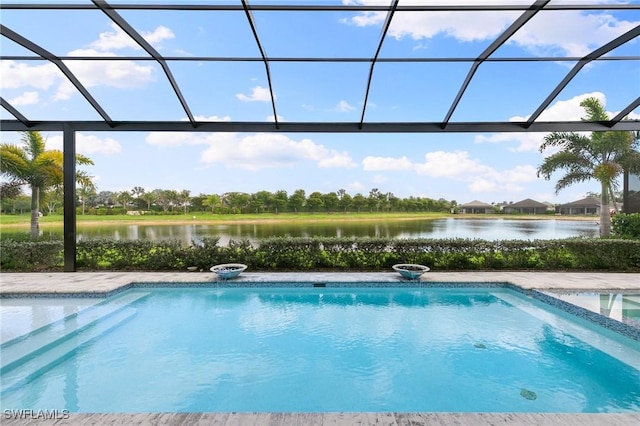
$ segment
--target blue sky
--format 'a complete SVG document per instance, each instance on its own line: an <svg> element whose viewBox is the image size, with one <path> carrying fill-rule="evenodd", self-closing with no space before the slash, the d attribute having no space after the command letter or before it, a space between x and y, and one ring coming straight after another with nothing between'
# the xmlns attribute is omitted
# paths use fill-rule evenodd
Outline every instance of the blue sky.
<svg viewBox="0 0 640 426"><path fill-rule="evenodd" d="M557 203L583 198L587 191L600 192L597 182L575 186L554 195L554 183L536 177L535 171L544 158L537 150L545 134L348 134L150 133L98 132L77 134L77 149L96 162L86 170L94 176L98 190L121 191L133 188L190 190L192 195L243 191L248 192L305 189L308 193L338 191L368 194L373 187L400 197L418 196L468 202L476 199L487 202L518 201L527 198ZM369 12L252 12L262 44L268 57L373 57L379 41L385 14ZM270 63L279 121L351 122L360 120L369 69L368 63ZM168 63L196 119L206 121L274 121L264 64L257 62L210 62L186 61ZM441 121L445 116L469 70L470 63L377 63L364 121ZM232 56L255 57L260 56L244 12L122 11L118 12L164 56ZM379 57L476 57L522 12L487 12L480 15L461 12L397 12ZM65 62L114 120L186 120L186 115L158 63L151 61L70 61ZM450 121L505 121L525 118L534 111L576 63L556 62L482 63ZM497 57L560 55L579 58L640 24L640 11L549 11L539 13L492 56ZM100 11L2 11L1 23L59 56L148 56ZM0 66L1 95L30 120L100 120L99 115L50 62L3 60ZM543 121L580 119L584 112L578 104L587 96L599 97L612 117L640 95L640 60L619 60L594 62L583 69L539 118ZM614 56L640 56L640 43L636 39L610 52ZM3 36L0 47L3 55L33 55ZM313 1L317 4L390 4L389 0ZM62 134L47 132L48 148L62 148ZM2 142L18 142L19 134L2 132ZM512 0L485 3L528 4L533 1ZM214 4L240 4L240 0L208 1ZM281 1L253 1L252 4L277 4ZM400 6L424 3L400 0ZM0 108L1 119L14 118ZM169 3L203 3L176 0ZM630 117L640 118L638 108ZM586 1L572 3L615 3ZM442 0L436 3L462 3Z"/></svg>

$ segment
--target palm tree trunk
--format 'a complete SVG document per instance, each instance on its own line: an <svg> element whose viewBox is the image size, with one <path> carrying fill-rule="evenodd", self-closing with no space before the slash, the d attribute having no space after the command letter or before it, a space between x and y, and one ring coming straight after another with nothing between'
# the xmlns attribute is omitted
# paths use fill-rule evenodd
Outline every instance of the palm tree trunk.
<svg viewBox="0 0 640 426"><path fill-rule="evenodd" d="M609 188L606 183L602 183L601 188L601 199L600 222L600 237L609 237L611 228L610 204L609 197Z"/></svg>
<svg viewBox="0 0 640 426"><path fill-rule="evenodd" d="M35 186L32 186L31 207L31 211L30 234L31 238L34 239L39 237L39 188Z"/></svg>

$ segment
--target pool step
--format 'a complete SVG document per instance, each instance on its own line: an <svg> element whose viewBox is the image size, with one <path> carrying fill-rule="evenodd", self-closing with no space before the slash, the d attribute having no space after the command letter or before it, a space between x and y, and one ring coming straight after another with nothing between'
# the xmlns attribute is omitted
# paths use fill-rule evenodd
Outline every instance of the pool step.
<svg viewBox="0 0 640 426"><path fill-rule="evenodd" d="M88 345L134 317L136 313L136 309L126 307L116 311L98 321L94 321L91 326L85 327L81 330L71 333L64 339L59 339L56 344L50 345L38 352L37 356L27 356L15 362L20 368L12 368L2 374L2 379L0 387L0 394L18 389L34 378L59 364L72 355L79 349Z"/></svg>
<svg viewBox="0 0 640 426"><path fill-rule="evenodd" d="M640 370L640 361L635 352L630 353L626 346L602 333L591 328L591 327L600 328L602 327L594 324L589 327L580 325L578 322L567 318L572 318L573 314L565 312L566 318L539 307L525 299L504 293L497 293L492 293L492 295L530 315L554 327L587 343L593 347L603 352L636 369ZM588 320L584 320L589 324Z"/></svg>
<svg viewBox="0 0 640 426"><path fill-rule="evenodd" d="M42 352L71 338L79 332L88 328L137 301L149 295L149 293L137 293L128 293L114 299L109 299L82 310L24 335L11 340L0 345L1 356L0 363L0 374L4 374L22 363L28 357L36 356Z"/></svg>

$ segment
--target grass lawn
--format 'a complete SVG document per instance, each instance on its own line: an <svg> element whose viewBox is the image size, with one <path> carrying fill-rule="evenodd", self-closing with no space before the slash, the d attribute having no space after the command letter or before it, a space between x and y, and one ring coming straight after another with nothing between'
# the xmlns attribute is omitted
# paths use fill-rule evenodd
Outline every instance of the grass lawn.
<svg viewBox="0 0 640 426"><path fill-rule="evenodd" d="M598 217L592 216L519 215L477 214L415 213L394 213L366 212L358 213L354 212L344 213L283 213L275 214L271 213L255 214L216 214L197 212L175 215L115 215L111 216L77 215L77 223L85 226L100 225L137 224L168 224L203 223L258 223L297 222L374 221L428 220L445 218L468 219L525 219L538 220L545 219L598 221ZM0 214L0 228L11 229L29 227L30 221L30 213L16 215ZM41 216L40 221L40 227L63 227L63 215Z"/></svg>
<svg viewBox="0 0 640 426"><path fill-rule="evenodd" d="M176 224L197 222L202 223L264 223L287 222L330 222L334 221L391 220L414 220L435 219L449 217L454 215L442 213L319 213L283 213L275 214L271 213L255 214L215 214L198 212L185 214L175 215L115 215L111 216L77 215L77 223L84 225L104 225L125 223L130 224ZM0 215L0 228L28 227L30 223L30 213L18 215ZM52 215L40 217L40 227L63 226L63 215Z"/></svg>

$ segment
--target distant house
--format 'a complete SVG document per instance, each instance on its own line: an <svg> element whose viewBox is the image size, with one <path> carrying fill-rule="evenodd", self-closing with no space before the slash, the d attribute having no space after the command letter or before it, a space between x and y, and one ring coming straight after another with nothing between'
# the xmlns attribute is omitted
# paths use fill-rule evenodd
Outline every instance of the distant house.
<svg viewBox="0 0 640 426"><path fill-rule="evenodd" d="M518 213L523 214L545 214L548 210L548 205L531 199L527 199L514 203L503 206L503 212L506 214Z"/></svg>
<svg viewBox="0 0 640 426"><path fill-rule="evenodd" d="M586 198L561 205L559 208L559 214L576 215L600 215L600 200L594 197L586 197Z"/></svg>
<svg viewBox="0 0 640 426"><path fill-rule="evenodd" d="M576 215L594 215L599 216L601 209L600 199L595 197L589 197L559 206L559 214ZM620 204L611 203L609 209L611 212L618 211L624 211Z"/></svg>
<svg viewBox="0 0 640 426"><path fill-rule="evenodd" d="M494 207L490 204L486 203L476 200L475 200L468 203L458 206L459 212L465 214L490 214L494 212Z"/></svg>

